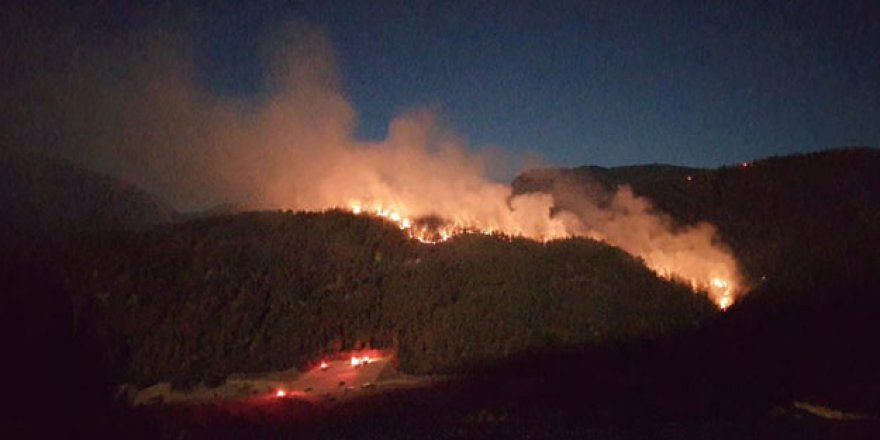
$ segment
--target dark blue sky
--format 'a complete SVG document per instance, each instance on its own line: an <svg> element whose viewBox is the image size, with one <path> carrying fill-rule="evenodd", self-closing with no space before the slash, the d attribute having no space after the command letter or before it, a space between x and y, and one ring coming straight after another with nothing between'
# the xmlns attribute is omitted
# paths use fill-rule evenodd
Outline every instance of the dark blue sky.
<svg viewBox="0 0 880 440"><path fill-rule="evenodd" d="M358 136L367 139L383 139L390 118L416 105L436 108L474 146L493 144L515 152L536 150L550 163L565 165L592 164L611 165L654 162L712 166L771 155L850 145L880 145L880 6L876 1L768 2L759 1L663 2L614 0L571 2L429 2L425 1L373 2L214 2L197 10L198 65L205 83L222 94L249 94L259 89L261 70L257 48L264 33L295 17L326 30L338 54L345 90L359 114Z"/></svg>

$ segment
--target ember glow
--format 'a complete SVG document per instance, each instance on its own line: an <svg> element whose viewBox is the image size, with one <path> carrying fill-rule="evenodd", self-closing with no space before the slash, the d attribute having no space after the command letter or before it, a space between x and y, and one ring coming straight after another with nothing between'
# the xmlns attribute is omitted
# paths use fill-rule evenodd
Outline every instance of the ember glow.
<svg viewBox="0 0 880 440"><path fill-rule="evenodd" d="M375 360L381 359L380 357L365 355L358 356L356 355L351 357L350 362L351 367L357 367L369 364Z"/></svg>
<svg viewBox="0 0 880 440"><path fill-rule="evenodd" d="M447 241L452 236L467 232L481 232L490 236L495 230L491 228L481 230L477 230L472 227L470 228L460 224L427 224L430 222L415 222L411 219L403 214L398 209L385 208L380 205L365 210L362 203L358 202L352 202L349 206L350 211L355 214L370 214L384 219L397 225L399 228L407 233L409 237L426 244L434 244Z"/></svg>
<svg viewBox="0 0 880 440"><path fill-rule="evenodd" d="M720 309L725 310L733 303L733 294L732 287L727 280L715 277L711 279L709 289L710 294Z"/></svg>

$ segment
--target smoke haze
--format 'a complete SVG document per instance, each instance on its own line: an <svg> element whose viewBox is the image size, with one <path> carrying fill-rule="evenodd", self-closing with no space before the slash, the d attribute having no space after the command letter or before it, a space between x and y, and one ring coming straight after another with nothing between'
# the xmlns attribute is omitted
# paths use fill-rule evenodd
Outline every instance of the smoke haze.
<svg viewBox="0 0 880 440"><path fill-rule="evenodd" d="M354 204L390 210L408 219L435 216L461 228L521 235L542 240L577 235L599 238L643 258L650 267L705 287L719 277L734 286L737 282L736 261L717 241L715 229L704 224L682 229L652 210L650 203L625 188L613 195L609 206L601 205L575 190L560 189L551 194L513 195L511 187L487 178L485 157L472 151L429 110L414 109L390 121L387 139L379 142L362 142L355 138L356 112L343 92L333 49L325 34L301 22L292 22L265 38L260 54L266 70L260 93L244 97L219 96L199 83L192 45L184 32L162 29L143 30L110 43L87 43L37 35L35 45L13 51L16 62L2 73L14 84L2 96L2 107L9 116L3 126L3 146L12 150L35 150L74 161L149 189L180 209L204 209L223 202L246 208L278 208L309 210L350 207ZM562 197L570 212L553 213L554 197Z"/></svg>

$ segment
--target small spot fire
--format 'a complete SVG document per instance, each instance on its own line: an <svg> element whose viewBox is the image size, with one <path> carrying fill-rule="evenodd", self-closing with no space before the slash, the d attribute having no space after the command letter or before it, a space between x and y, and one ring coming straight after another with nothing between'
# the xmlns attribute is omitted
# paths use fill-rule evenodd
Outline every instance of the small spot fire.
<svg viewBox="0 0 880 440"><path fill-rule="evenodd" d="M367 390L375 387L376 382L380 379L380 375L388 366L393 352L374 349L364 349L335 354L330 358L323 359L312 367L293 376L286 376L280 381L275 381L265 396L271 399L324 399L329 397L338 398L355 390Z"/></svg>

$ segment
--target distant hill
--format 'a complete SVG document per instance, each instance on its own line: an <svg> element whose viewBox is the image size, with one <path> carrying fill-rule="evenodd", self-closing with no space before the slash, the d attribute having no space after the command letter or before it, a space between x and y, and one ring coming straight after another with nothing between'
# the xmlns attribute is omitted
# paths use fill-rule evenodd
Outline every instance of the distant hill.
<svg viewBox="0 0 880 440"><path fill-rule="evenodd" d="M876 354L876 336L880 331L880 323L875 316L880 307L880 181L880 149L854 148L763 159L710 170L654 165L606 169L595 167L535 170L519 176L513 185L519 193L536 191L553 192L555 184L564 182L589 195L606 195L618 185L630 185L635 193L647 197L655 207L684 225L704 220L716 225L722 238L731 246L754 289L727 312L703 327L678 348L663 348L671 358L665 374L692 363L712 372L727 371L723 376L733 386L783 399L811 396L854 408L880 409L880 366ZM662 376L659 383L670 378Z"/></svg>
<svg viewBox="0 0 880 440"><path fill-rule="evenodd" d="M842 277L856 266L863 268L876 262L876 246L880 245L880 149L852 148L764 159L710 170L660 165L633 166L614 168L588 167L534 170L520 175L513 183L516 193L540 191L552 192L554 183L563 182L579 187L586 195L606 194L620 185L630 185L635 193L649 199L657 209L668 214L681 224L707 221L717 226L721 235L737 255L753 285L768 283L789 288L808 287L820 276L839 270Z"/></svg>
<svg viewBox="0 0 880 440"><path fill-rule="evenodd" d="M608 168L597 166L583 166L572 168L542 168L530 170L517 177L513 183L516 192L520 193L549 190L554 179L564 177L569 179L573 182L585 185L599 183L608 188L614 188L619 185L650 185L654 183L685 178L690 175L704 171L698 168L659 164L651 164L649 165L637 165Z"/></svg>
<svg viewBox="0 0 880 440"><path fill-rule="evenodd" d="M62 240L73 235L118 230L138 230L174 220L177 214L172 208L142 189L108 176L93 172L71 163L32 155L0 155L0 236L7 240L26 241Z"/></svg>
<svg viewBox="0 0 880 440"><path fill-rule="evenodd" d="M71 257L68 285L75 286L74 301L85 309L80 315L92 315L120 378L140 384L172 379L179 385L220 380L230 373L285 368L315 359L321 354L366 345L397 348L401 370L412 372L452 372L526 351L576 346L587 343L658 336L678 328L694 326L716 311L710 301L685 287L658 278L639 261L616 248L586 239L542 243L477 234L460 236L440 245L426 245L410 239L394 225L375 219L334 210L327 213L247 213L170 225L144 232L116 235Z"/></svg>

